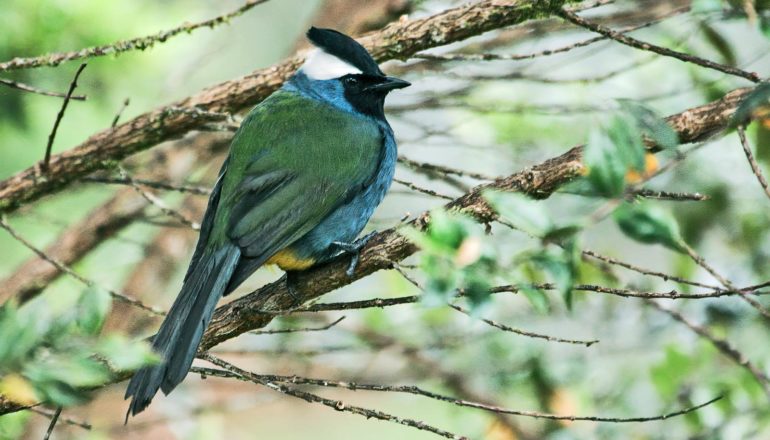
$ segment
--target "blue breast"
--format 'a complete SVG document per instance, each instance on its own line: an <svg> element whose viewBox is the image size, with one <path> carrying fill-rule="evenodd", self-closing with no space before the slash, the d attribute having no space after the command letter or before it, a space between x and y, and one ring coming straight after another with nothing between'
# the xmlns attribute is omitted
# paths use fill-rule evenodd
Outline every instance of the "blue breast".
<svg viewBox="0 0 770 440"><path fill-rule="evenodd" d="M384 197L392 182L397 160L397 149L392 130L385 121L377 121L383 136L383 150L376 176L361 192L352 195L348 201L340 206L306 235L289 247L301 258L312 258L318 262L322 262L335 256L340 250L331 244L335 241L352 243L361 232Z"/></svg>

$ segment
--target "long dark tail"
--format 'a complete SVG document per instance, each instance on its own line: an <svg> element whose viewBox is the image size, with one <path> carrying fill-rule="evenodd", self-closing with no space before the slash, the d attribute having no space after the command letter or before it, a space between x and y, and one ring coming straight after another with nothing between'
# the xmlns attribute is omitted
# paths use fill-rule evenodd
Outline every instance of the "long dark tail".
<svg viewBox="0 0 770 440"><path fill-rule="evenodd" d="M211 318L217 302L223 294L238 263L240 252L238 247L229 243L215 249L201 249L200 258L194 260L179 294L153 340L152 347L162 358L160 363L138 370L130 381L125 396L132 399L127 415L136 415L148 406L159 389L168 394L183 380L189 370L204 332Z"/></svg>

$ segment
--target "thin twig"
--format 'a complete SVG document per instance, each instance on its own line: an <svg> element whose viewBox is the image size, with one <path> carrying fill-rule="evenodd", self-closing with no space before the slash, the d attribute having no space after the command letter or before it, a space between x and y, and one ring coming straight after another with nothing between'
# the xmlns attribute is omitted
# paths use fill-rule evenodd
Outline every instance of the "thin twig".
<svg viewBox="0 0 770 440"><path fill-rule="evenodd" d="M760 369L748 360L745 355L727 341L711 333L706 327L698 325L685 317L680 313L676 311L665 307L655 301L649 300L646 302L660 311L665 313L686 326L694 332L707 340L726 356L739 365L745 368L757 381L764 391L767 397L770 399L770 378Z"/></svg>
<svg viewBox="0 0 770 440"><path fill-rule="evenodd" d="M345 402L326 398L264 379L259 375L241 369L221 359L205 353L201 358L218 366L233 374L232 377L262 385L280 393L301 399L311 403L318 403L342 412L346 412L366 417L395 423L425 431L447 438L459 440L467 440L467 438L435 427L418 420L400 417L380 411L346 404Z"/></svg>
<svg viewBox="0 0 770 440"><path fill-rule="evenodd" d="M67 96L65 93L53 92L41 89L19 82L2 78L0 78L0 84L13 88L20 90L37 94L45 96L64 98ZM83 95L73 95L69 98L73 100L83 101L87 100L87 96Z"/></svg>
<svg viewBox="0 0 770 440"><path fill-rule="evenodd" d="M477 53L470 54L462 53L437 54L417 53L412 58L443 62L448 61L492 61L499 60L514 61L525 60L554 55L571 51L575 49L585 47L609 38L606 36L599 36L574 43L554 49L548 49L527 54L511 54ZM650 27L663 21L664 20L689 10L689 6L679 8L675 9L668 14L657 19L620 29L616 32L623 34Z"/></svg>
<svg viewBox="0 0 770 440"><path fill-rule="evenodd" d="M589 347L594 344L599 342L599 340L581 340L565 339L548 335L535 333L515 328L484 318L478 318L483 322L491 326L507 332L509 332L528 337L542 339L552 342L565 343L579 345L584 345L585 347ZM452 304L448 304L449 307L470 317L471 315L469 311L460 306Z"/></svg>
<svg viewBox="0 0 770 440"><path fill-rule="evenodd" d="M45 66L54 67L64 62L78 59L98 57L134 50L144 50L152 47L157 43L162 43L175 36L184 33L190 33L200 28L207 27L212 28L223 23L227 23L231 19L243 14L255 6L264 3L269 0L248 0L238 9L211 19L195 23L186 23L170 30L160 32L156 34L117 42L108 45L96 46L75 51L60 53L54 53L28 58L15 58L9 61L0 63L0 71L5 71Z"/></svg>
<svg viewBox="0 0 770 440"><path fill-rule="evenodd" d="M745 129L743 125L738 125L737 130L744 152L753 172L766 195L770 198L770 188L766 179L765 178L759 165L755 159L751 150L749 143L745 134Z"/></svg>
<svg viewBox="0 0 770 440"><path fill-rule="evenodd" d="M454 175L462 177L470 177L479 180L483 180L492 181L496 179L496 177L480 173L456 169L447 166L430 163L416 161L400 155L397 160L408 167L415 169L421 169L444 174Z"/></svg>
<svg viewBox="0 0 770 440"><path fill-rule="evenodd" d="M64 423L72 426L76 426L86 430L91 430L93 426L89 423L81 421L66 417L61 417L60 415L59 420ZM34 407L27 409L30 411L41 415L51 419L56 416L57 412L51 412L41 409Z"/></svg>
<svg viewBox="0 0 770 440"><path fill-rule="evenodd" d="M334 388L340 388L355 391L393 392L411 394L453 404L458 406L479 409L495 413L551 420L584 421L614 423L651 422L649 421L663 420L692 412L709 405L719 400L720 396L698 405L661 415L645 417L619 418L613 417L566 415L553 414L534 411L518 410L456 398L436 393L413 385L399 386L394 386L378 384L365 384L353 382L311 378L296 376L250 374L268 382L288 383L298 385L307 385ZM204 368L195 368L195 372L209 376L234 378L238 379L240 375L227 370Z"/></svg>
<svg viewBox="0 0 770 440"><path fill-rule="evenodd" d="M642 291L625 288L615 288L603 286L586 284L578 284L571 287L573 291L602 293L627 298L658 299L692 299L692 300L752 294L757 295L766 295L770 292L758 290L770 285L770 281L759 285L733 290L715 288L709 291L700 293L684 293L674 290L661 292L649 291ZM391 298L375 298L363 300L327 303L320 303L288 309L274 311L262 310L258 313L274 315L281 315L297 313L354 310L372 308L381 308L416 303L420 301L420 295L410 295ZM491 288L490 293L494 294L503 292L518 293L521 287L514 285L503 285ZM557 286L551 283L543 283L526 286L540 290L557 290ZM462 293L458 293L456 297L462 297Z"/></svg>
<svg viewBox="0 0 770 440"><path fill-rule="evenodd" d="M86 63L82 63L78 69L74 77L64 98L61 109L57 115L53 128L48 138L48 142L46 147L44 159L42 165L42 170L48 170L51 155L51 151L58 128L74 91L77 86L77 81L80 75L87 65Z"/></svg>
<svg viewBox="0 0 770 440"><path fill-rule="evenodd" d="M47 430L43 438L43 440L49 440L51 435L52 434L56 424L62 411L63 407L59 406L56 410L51 420Z"/></svg>
<svg viewBox="0 0 770 440"><path fill-rule="evenodd" d="M585 28L628 46L638 49L655 53L664 56L671 57L686 62L698 65L705 68L716 70L723 73L744 78L752 82L757 83L762 80L756 72L749 72L730 66L718 63L698 57L673 50L638 40L599 24L587 21L576 14L566 9L562 9L557 13L568 21L578 26Z"/></svg>
<svg viewBox="0 0 770 440"><path fill-rule="evenodd" d="M9 225L4 217L0 217L0 227L4 229L15 239L41 258L56 267L59 271L67 274L88 287L97 287L95 282L82 276L63 263L49 256L24 238L13 228ZM115 291L110 289L99 287L107 292L115 299L132 305L158 316L165 316L165 312L154 307L146 305L136 298Z"/></svg>
<svg viewBox="0 0 770 440"><path fill-rule="evenodd" d="M130 98L125 98L125 99L122 104L115 116L111 124L111 127L114 128L116 127L119 121L122 114L129 105L130 103Z"/></svg>
<svg viewBox="0 0 770 440"><path fill-rule="evenodd" d="M257 330L248 332L248 333L257 335L274 334L294 333L299 332L312 332L323 331L328 330L335 326L345 319L345 316L341 316L341 317L334 321L328 324L321 327L313 327L297 328L289 329L267 330Z"/></svg>
<svg viewBox="0 0 770 440"><path fill-rule="evenodd" d="M768 319L770 319L770 312L760 303L752 298L749 297L748 294L736 288L734 284L716 271L713 267L706 262L705 258L700 255L687 243L682 243L684 252L698 265L710 274L726 288L733 291L738 291L742 299L749 304L763 316Z"/></svg>
<svg viewBox="0 0 770 440"><path fill-rule="evenodd" d="M446 200L454 200L454 198L450 196L438 193L433 190L418 186L411 182L396 178L394 178L393 182L403 185L417 192Z"/></svg>
<svg viewBox="0 0 770 440"><path fill-rule="evenodd" d="M203 195L211 195L211 189L206 187L180 184L172 184L166 182L142 179L131 177L131 179L110 177L92 176L87 176L81 179L83 181L98 183L125 185L133 186L131 183L155 189L182 192Z"/></svg>
<svg viewBox="0 0 770 440"><path fill-rule="evenodd" d="M478 318L483 322L495 328L523 336L546 340L550 342L555 342L582 345L588 347L600 341L596 340L585 341L587 340L577 340L567 339L536 333L515 328L484 318ZM393 268L400 273L407 281L422 291L423 287L395 262ZM460 306L449 303L447 305L451 308L472 318L472 315L467 310ZM462 295L462 292L458 292L458 296Z"/></svg>
<svg viewBox="0 0 770 440"><path fill-rule="evenodd" d="M671 201L704 201L711 200L709 196L697 192L693 193L683 192L659 191L643 188L631 190L630 194L639 197Z"/></svg>
<svg viewBox="0 0 770 440"><path fill-rule="evenodd" d="M606 263L622 267L635 272L660 278L666 281L673 281L678 283L711 289L718 290L718 286L706 284L667 274L647 269L610 257L599 254L591 250L583 250L582 254L586 256L591 257Z"/></svg>
<svg viewBox="0 0 770 440"><path fill-rule="evenodd" d="M178 220L182 223L188 226L194 230L200 230L200 224L194 221L189 219L181 213L167 206L164 201L148 191L144 190L127 172L123 167L118 166L119 173L122 179L126 181L144 198L150 203L158 208L165 214Z"/></svg>

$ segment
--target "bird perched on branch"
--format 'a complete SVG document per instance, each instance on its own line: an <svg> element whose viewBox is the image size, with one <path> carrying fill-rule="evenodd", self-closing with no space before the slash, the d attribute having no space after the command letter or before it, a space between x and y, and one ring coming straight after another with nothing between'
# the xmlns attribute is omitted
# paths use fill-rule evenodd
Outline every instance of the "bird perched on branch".
<svg viewBox="0 0 770 440"><path fill-rule="evenodd" d="M351 255L350 275L355 270L359 250L367 238L356 240L392 182L397 155L393 132L384 115L384 100L389 91L409 86L408 82L385 75L368 52L355 40L334 30L311 28L306 35L316 47L298 71L277 91L251 110L234 136L229 153L210 197L197 244L180 292L152 342L153 349L161 356L161 362L137 371L127 387L126 398L132 397L128 413L135 415L145 409L160 388L167 395L184 379L191 365L201 339L220 297L233 291L257 269L266 264L275 264L287 272L289 291L293 293L292 274L344 254Z"/></svg>

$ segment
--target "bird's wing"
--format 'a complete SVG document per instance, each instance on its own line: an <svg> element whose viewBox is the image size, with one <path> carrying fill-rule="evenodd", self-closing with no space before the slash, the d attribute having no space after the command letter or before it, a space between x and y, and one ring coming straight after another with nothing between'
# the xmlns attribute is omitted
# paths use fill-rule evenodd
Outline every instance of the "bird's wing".
<svg viewBox="0 0 770 440"><path fill-rule="evenodd" d="M239 246L244 257L263 262L275 253L305 235L338 207L348 201L374 180L383 154L383 138L379 127L375 122L340 111L328 105L293 94L281 91L273 95L249 115L233 141L227 171L224 175L215 225L224 228L227 238Z"/></svg>

